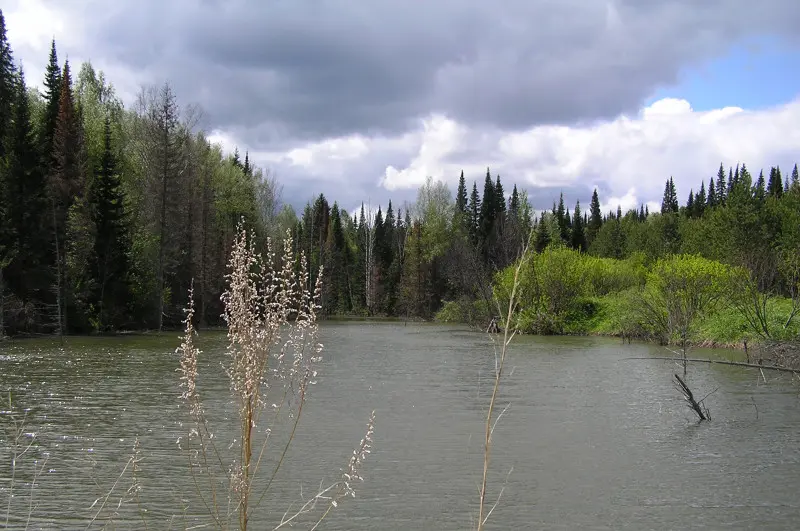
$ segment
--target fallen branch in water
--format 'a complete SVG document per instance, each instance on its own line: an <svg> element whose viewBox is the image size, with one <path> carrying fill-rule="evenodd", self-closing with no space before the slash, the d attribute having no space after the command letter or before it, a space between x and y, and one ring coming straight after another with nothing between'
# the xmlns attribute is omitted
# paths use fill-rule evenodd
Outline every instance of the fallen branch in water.
<svg viewBox="0 0 800 531"><path fill-rule="evenodd" d="M632 357L623 359L630 360L664 360L680 362L686 361L689 362L694 362L718 364L753 368L774 370L786 372L797 373L798 371L792 368L769 365L763 365L752 363L708 359L696 358L686 358L688 359L665 357Z"/></svg>
<svg viewBox="0 0 800 531"><path fill-rule="evenodd" d="M674 374L675 384L676 388L681 392L688 404L689 408L693 410L698 416L700 421L708 420L709 416L708 409L702 405L703 399L697 401L694 397L692 392L686 383L676 374Z"/></svg>

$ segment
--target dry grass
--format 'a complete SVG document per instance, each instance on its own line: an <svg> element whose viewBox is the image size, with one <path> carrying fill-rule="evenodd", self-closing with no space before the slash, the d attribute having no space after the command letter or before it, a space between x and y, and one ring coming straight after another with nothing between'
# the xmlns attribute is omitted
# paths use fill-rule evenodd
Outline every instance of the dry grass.
<svg viewBox="0 0 800 531"><path fill-rule="evenodd" d="M193 301L187 307L183 340L179 348L182 396L193 424L181 444L190 457L190 469L197 491L215 526L220 529L247 529L252 515L264 501L293 441L310 388L314 385L323 346L319 341L317 320L322 284L322 268L314 286L310 288L305 256L295 257L291 237L287 231L280 259L274 254L272 241L268 240L266 256L259 254L244 228L240 226L229 260L228 288L223 295L224 317L228 326L228 363L225 368L237 409L240 431L231 445L239 456L227 463L206 418L197 384L197 360L201 352L194 344ZM287 526L312 513L323 500L328 506L313 524L313 530L344 497L354 496L353 481L361 479L360 469L373 443L374 411L369 420L366 433L341 478L330 486L322 488L295 512L285 514L276 528ZM271 452L276 463L262 482L254 482ZM273 445L274 429L288 429L285 442Z"/></svg>

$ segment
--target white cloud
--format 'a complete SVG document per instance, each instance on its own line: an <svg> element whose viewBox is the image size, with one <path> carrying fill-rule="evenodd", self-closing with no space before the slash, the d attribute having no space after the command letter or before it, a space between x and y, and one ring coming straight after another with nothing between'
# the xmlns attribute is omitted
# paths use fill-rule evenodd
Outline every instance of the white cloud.
<svg viewBox="0 0 800 531"><path fill-rule="evenodd" d="M403 141L412 145L416 153L403 167L387 165L380 185L390 191L418 188L429 174L455 187L460 172L463 168L469 180L482 178L486 165L503 176L507 188L512 182L529 188L554 187L582 187L590 189L596 186L609 191L601 198L604 210L616 209L619 204L624 210L644 203L653 208L659 206L665 180L673 176L682 203L691 189L715 174L720 162L732 166L745 161L752 172L777 164L785 167L797 161L800 142L800 99L768 109L750 111L735 107L698 112L686 100L667 98L655 102L634 116L621 116L612 121L583 126L538 126L522 132L473 131L451 119L437 115L424 120L416 133L405 136ZM363 157L379 159L386 142L360 138L355 147L344 140L318 143L290 151L309 172L318 173L330 165L336 151L330 146L347 146L348 157L338 157L344 164L358 161ZM565 197L570 205L576 200L587 201L589 197Z"/></svg>

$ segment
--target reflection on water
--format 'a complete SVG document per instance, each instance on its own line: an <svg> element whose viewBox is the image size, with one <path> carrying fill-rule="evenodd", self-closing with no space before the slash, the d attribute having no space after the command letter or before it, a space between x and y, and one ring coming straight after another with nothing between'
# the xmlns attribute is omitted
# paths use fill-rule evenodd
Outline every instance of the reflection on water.
<svg viewBox="0 0 800 531"><path fill-rule="evenodd" d="M510 406L495 430L489 496L493 499L504 488L489 529L795 529L800 513L800 387L789 375L759 373L734 367L700 364L689 368L688 382L699 396L716 390L707 400L713 421L697 424L670 381L677 367L669 361L623 359L664 353L651 345L622 345L611 339L518 337L515 341L499 398L500 407ZM473 527L481 468L482 423L489 397L494 360L488 337L459 327L381 323L335 323L323 325L324 358L286 465L253 521L252 529L266 528L321 483L334 481L361 437L371 409L376 409L375 449L364 466L365 482L356 486L357 494L327 518L323 529L466 529ZM119 338L72 338L64 349L45 341L19 341L0 345L0 388L6 413L8 389L17 408L28 409L28 431L38 433L38 444L19 462L9 527L25 527L34 461L45 464L35 484L31 529L83 528L98 509L110 487L119 479L116 493L107 500L102 514L118 511L117 528L140 529L143 525L135 502L119 504L132 478L121 474L137 436L142 449L141 502L151 529L192 526L204 512L177 441L187 431L178 399L177 334ZM201 389L220 441L230 441L233 410L224 371L224 335L217 333L201 333ZM9 443L4 439L0 451L0 517L5 513L10 483Z"/></svg>

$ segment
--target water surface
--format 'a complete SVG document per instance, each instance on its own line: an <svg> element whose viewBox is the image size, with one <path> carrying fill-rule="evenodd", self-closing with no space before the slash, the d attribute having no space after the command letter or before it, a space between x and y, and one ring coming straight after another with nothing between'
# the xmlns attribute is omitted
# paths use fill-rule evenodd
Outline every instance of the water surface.
<svg viewBox="0 0 800 531"><path fill-rule="evenodd" d="M494 433L489 496L493 500L504 490L486 529L795 529L800 516L800 383L790 375L699 363L689 368L688 383L700 397L707 394L712 421L697 423L670 381L679 368L669 361L625 359L631 357L664 356L664 350L652 345L622 345L614 339L517 337L513 344L497 405L508 407ZM345 322L323 324L324 356L317 385L313 387L288 461L251 528L265 529L321 483L335 480L361 437L371 410L376 410L375 447L364 467L365 482L356 485L357 495L332 512L321 529L468 529L474 526L482 461L483 421L491 389L494 355L488 336L456 326ZM198 523L204 510L196 497L186 458L175 443L186 432L185 415L178 401L177 334L109 338L70 338L65 348L48 341L16 341L0 345L0 388L5 412L9 389L16 407L28 409L28 432L36 432L38 443L20 463L10 513L11 527L23 527L30 511L32 529L84 528L121 472L137 436L141 446L141 504L151 529L182 528ZM229 441L229 390L223 370L225 335L201 332L201 389L220 440ZM100 516L117 512L116 528L143 528L135 500L116 506L131 481L125 474ZM8 444L5 438L0 446L0 516L5 515L10 481ZM29 483L34 459L48 459L32 491ZM736 356L740 353L706 351L696 354ZM34 509L28 510L29 493L34 492Z"/></svg>

